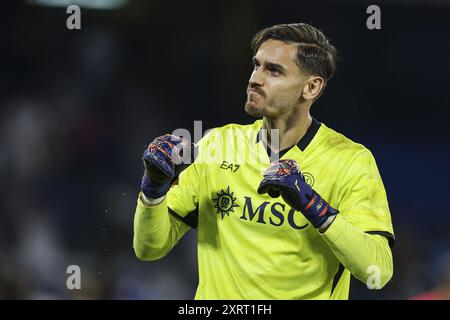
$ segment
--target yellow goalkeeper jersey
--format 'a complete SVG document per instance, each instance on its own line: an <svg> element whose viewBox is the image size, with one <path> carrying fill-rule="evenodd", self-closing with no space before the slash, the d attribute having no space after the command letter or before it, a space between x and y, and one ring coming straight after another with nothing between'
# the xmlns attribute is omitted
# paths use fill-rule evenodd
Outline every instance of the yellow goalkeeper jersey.
<svg viewBox="0 0 450 320"><path fill-rule="evenodd" d="M198 258L199 282L195 299L349 299L350 272L344 268L317 231L302 214L290 208L281 197L273 198L266 194L258 195L257 189L262 179L262 174L272 161L261 136L262 120L258 120L250 125L231 124L211 130L200 142L198 158L180 176L178 184L173 186L167 194L167 204L170 214L182 223L198 229ZM297 145L279 154L280 159L292 159L297 162L307 183L333 207L339 210L339 214L361 231L383 235L393 242L394 234L385 190L374 158L370 150L314 120L305 135Z"/></svg>

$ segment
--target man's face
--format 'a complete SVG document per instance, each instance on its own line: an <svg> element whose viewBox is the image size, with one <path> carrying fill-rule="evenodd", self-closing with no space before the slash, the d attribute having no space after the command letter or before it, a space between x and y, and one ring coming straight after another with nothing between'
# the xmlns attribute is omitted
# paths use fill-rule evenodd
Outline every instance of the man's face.
<svg viewBox="0 0 450 320"><path fill-rule="evenodd" d="M245 106L245 110L250 116L275 118L288 113L299 103L305 83L306 77L302 75L300 69L296 63L297 47L293 44L287 44L281 41L270 39L262 43L253 60L254 64L254 69L249 81L247 92L247 100Z"/></svg>

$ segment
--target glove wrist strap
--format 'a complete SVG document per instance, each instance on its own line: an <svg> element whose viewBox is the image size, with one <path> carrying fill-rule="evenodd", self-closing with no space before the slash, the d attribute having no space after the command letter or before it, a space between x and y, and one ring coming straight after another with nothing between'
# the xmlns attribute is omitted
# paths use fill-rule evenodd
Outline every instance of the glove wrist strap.
<svg viewBox="0 0 450 320"><path fill-rule="evenodd" d="M166 195L164 195L161 197L155 199L149 198L143 193L141 193L141 199L144 204L148 206L154 206L159 204L165 199Z"/></svg>
<svg viewBox="0 0 450 320"><path fill-rule="evenodd" d="M327 218L327 219L322 225L317 228L321 233L325 232L335 219L336 217L336 215L332 215Z"/></svg>

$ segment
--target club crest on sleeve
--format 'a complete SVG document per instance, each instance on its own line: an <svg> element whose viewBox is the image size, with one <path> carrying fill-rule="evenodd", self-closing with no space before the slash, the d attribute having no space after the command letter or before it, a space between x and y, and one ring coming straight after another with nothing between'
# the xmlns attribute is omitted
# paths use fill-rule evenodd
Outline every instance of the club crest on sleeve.
<svg viewBox="0 0 450 320"><path fill-rule="evenodd" d="M313 187L314 185L315 180L313 175L310 173L306 172L302 172L303 177L305 181L309 186Z"/></svg>

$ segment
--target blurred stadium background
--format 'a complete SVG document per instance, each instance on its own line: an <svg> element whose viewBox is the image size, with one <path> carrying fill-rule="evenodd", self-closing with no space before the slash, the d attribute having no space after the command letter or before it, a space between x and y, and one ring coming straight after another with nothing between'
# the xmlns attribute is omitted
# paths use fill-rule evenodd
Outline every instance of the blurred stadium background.
<svg viewBox="0 0 450 320"><path fill-rule="evenodd" d="M450 113L449 81L450 67L450 1L377 1L382 13L382 30L371 31L366 28L366 9L369 4L358 1L289 1L285 0L221 1L83 1L92 8L82 7L81 30L69 31L66 27L66 6L78 1L2 1L0 25L0 299L192 299L197 281L195 231L191 231L165 259L150 263L136 260L132 248L132 222L142 169L140 159L143 149L154 137L178 128L193 129L193 120L203 120L203 130L231 122L246 123L254 120L244 114L245 88L251 70L249 42L256 30L277 23L306 22L323 29L338 49L342 59L324 95L313 107L312 113L320 121L370 148L376 157L387 190L397 240L394 250L394 278L382 291L373 292L353 280L351 291L352 299L408 299L420 293L450 285L450 218L446 205L449 193ZM82 273L82 290L66 290L67 265L80 265Z"/></svg>

